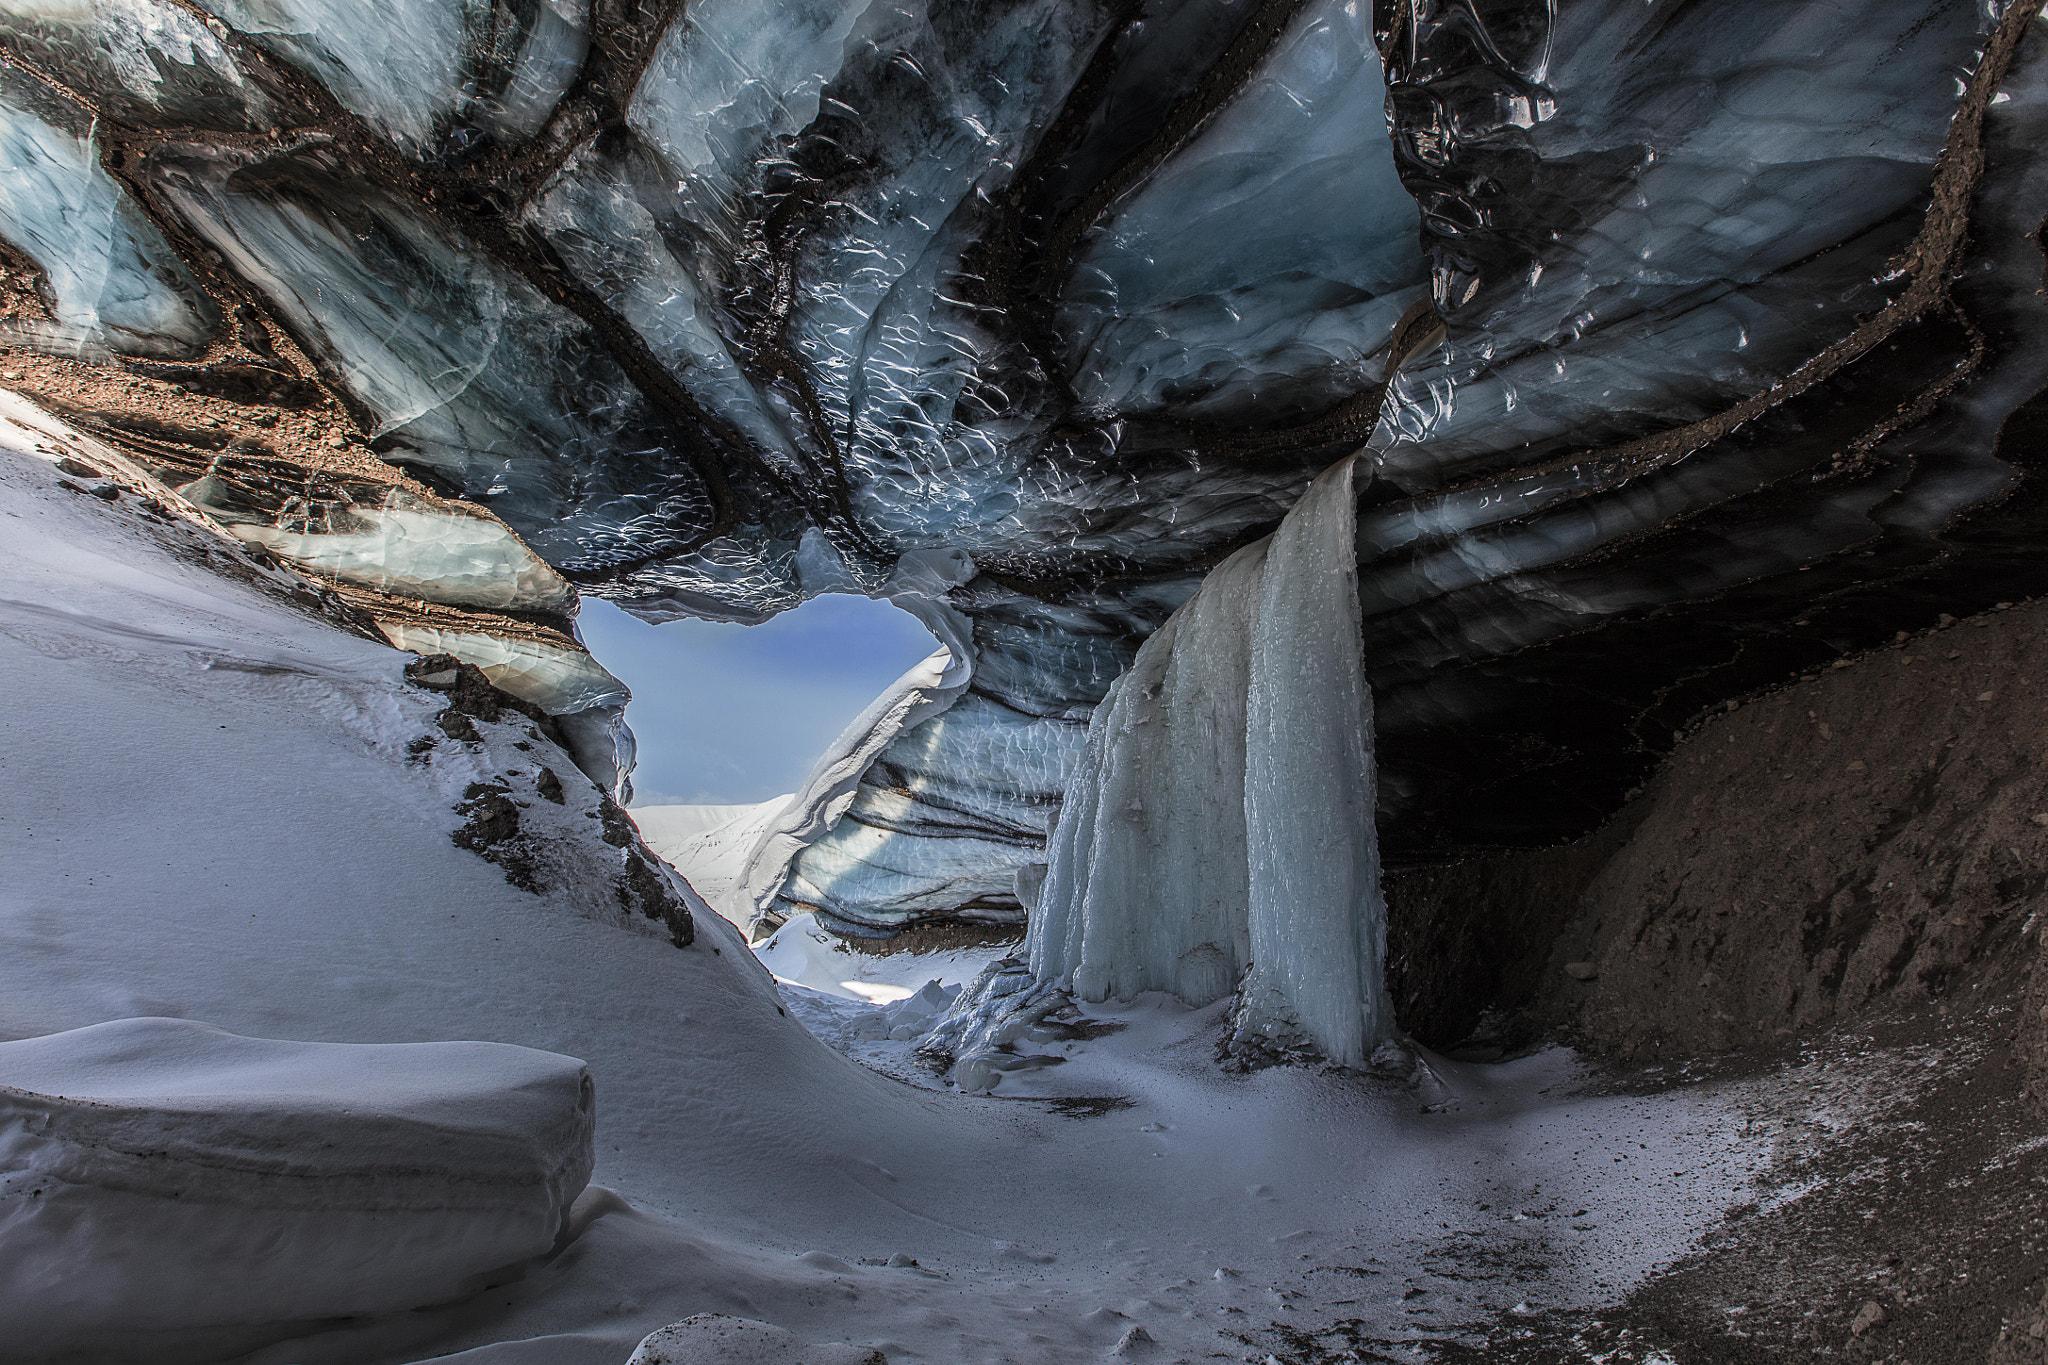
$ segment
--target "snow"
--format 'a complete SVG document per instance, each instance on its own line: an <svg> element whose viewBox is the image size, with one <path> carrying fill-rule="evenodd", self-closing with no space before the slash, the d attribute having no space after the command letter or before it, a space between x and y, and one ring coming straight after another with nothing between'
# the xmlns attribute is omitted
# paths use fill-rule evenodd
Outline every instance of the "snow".
<svg viewBox="0 0 2048 1365"><path fill-rule="evenodd" d="M0 1045L0 1241L0 1340L37 1343L43 1352L124 1353L143 1334L182 1334L185 1350L214 1357L297 1331L289 1323L424 1307L474 1294L483 1276L548 1251L592 1167L593 1097L589 1073L576 1059L491 1042L358 1045L257 1040L180 1019L115 1021Z"/></svg>
<svg viewBox="0 0 2048 1365"><path fill-rule="evenodd" d="M773 1325L723 1315L703 1314L665 1328L644 1339L627 1365L885 1365L877 1351L851 1346L817 1346Z"/></svg>
<svg viewBox="0 0 2048 1365"><path fill-rule="evenodd" d="M138 1016L200 1021L245 1037L312 1043L495 1042L582 1059L596 1086L595 1166L560 1251L526 1263L523 1277L456 1304L322 1325L249 1356L249 1365L389 1365L440 1357L481 1365L620 1365L653 1330L707 1312L767 1322L813 1342L880 1348L894 1365L1094 1362L1140 1326L1166 1359L1264 1359L1267 1325L1358 1319L1391 1336L1446 1335L1524 1301L1542 1309L1607 1302L1690 1248L1729 1206L1757 1197L1770 1137L1743 1131L1739 1086L1642 1096L1586 1094L1572 1056L1558 1050L1492 1067L1433 1062L1443 1092L1289 1066L1234 1076L1212 1062L1224 1006L1192 1010L1160 992L1083 1008L1106 1036L1055 1045L1061 1064L1006 1075L996 1098L960 1096L919 1066L911 1041L873 1034L871 1003L775 983L725 920L703 914L689 949L595 916L567 883L533 895L449 840L461 787L485 764L537 763L517 728L499 725L479 754L407 759L441 700L402 681L403 654L306 616L248 565L238 544L195 523L145 521L132 494L110 503L59 486L57 439L0 422L0 674L9 680L0 772L0 1038L24 1039ZM916 992L920 963L903 953L897 981ZM562 807L558 836L585 816Z"/></svg>
<svg viewBox="0 0 2048 1365"><path fill-rule="evenodd" d="M637 806L630 811L649 847L681 871L719 914L744 930L753 925L758 907L746 888L751 856L779 815L796 798L792 793L751 805L671 805Z"/></svg>

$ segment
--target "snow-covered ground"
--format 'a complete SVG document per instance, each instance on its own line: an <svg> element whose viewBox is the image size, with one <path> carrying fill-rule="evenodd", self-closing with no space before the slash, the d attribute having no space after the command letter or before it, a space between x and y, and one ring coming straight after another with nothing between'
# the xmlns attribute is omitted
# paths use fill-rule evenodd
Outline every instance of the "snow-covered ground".
<svg viewBox="0 0 2048 1365"><path fill-rule="evenodd" d="M768 826L796 795L792 793L753 805L659 805L634 807L631 813L649 847L690 876L692 886L724 917L735 925L744 926L757 910L743 888L749 856Z"/></svg>
<svg viewBox="0 0 2048 1365"><path fill-rule="evenodd" d="M207 533L63 488L48 458L0 450L0 1038L23 1038L137 1015L195 1019L252 1037L355 1042L485 1040L584 1058L597 1085L596 1188L578 1204L578 1238L515 1281L458 1305L337 1326L257 1353L258 1365L455 1359L475 1365L619 1365L644 1333L701 1311L764 1319L811 1339L879 1345L893 1362L1052 1364L1123 1353L1161 1360L1266 1360L1277 1330L1355 1318L1387 1337L1449 1330L1505 1312L1609 1301L1743 1200L1770 1157L1767 1137L1745 1130L1740 1089L1599 1097L1578 1091L1573 1058L1557 1051L1494 1067L1441 1065L1451 1100L1384 1081L1284 1069L1229 1075L1210 1060L1222 1006L1191 1012L1158 997L1090 1008L1114 1033L1067 1047L1066 1064L1009 1078L993 1098L944 1092L897 1041L850 1038L861 992L779 988L728 923L703 915L691 948L589 918L567 894L532 895L450 840L459 776L407 758L440 701L400 679L406 655L337 630L206 564ZM905 989L979 965L886 960ZM810 1017L844 1052L807 1033L794 1015Z"/></svg>

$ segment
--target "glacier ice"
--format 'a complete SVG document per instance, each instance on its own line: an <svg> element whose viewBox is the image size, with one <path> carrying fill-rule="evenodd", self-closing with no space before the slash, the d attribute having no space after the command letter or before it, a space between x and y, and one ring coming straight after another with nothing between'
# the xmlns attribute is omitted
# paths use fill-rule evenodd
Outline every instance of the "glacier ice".
<svg viewBox="0 0 2048 1365"><path fill-rule="evenodd" d="M201 7L228 26L320 80L340 103L417 156L463 151L477 130L516 140L536 132L581 67L588 40L588 0L541 0L524 4L444 0L207 0Z"/></svg>
<svg viewBox="0 0 2048 1365"><path fill-rule="evenodd" d="M53 302L50 323L8 323L6 335L41 348L76 353L103 350L158 357L184 357L205 347L220 314L157 229L97 161L91 115L44 90L12 67L0 68L0 235L42 267Z"/></svg>
<svg viewBox="0 0 2048 1365"><path fill-rule="evenodd" d="M1371 693L1364 679L1356 581L1354 455L1321 475L1272 535L1227 559L1147 643L1097 711L1059 818L1028 934L1031 971L1092 1002L1159 989L1199 1006L1238 991L1230 1047L1247 1057L1307 1051L1346 1066L1362 1067L1395 1027L1384 992L1385 906L1380 894Z"/></svg>
<svg viewBox="0 0 2048 1365"><path fill-rule="evenodd" d="M2048 379L2024 236L2048 209L2034 178L2043 54L2018 9L1985 5L1509 3L1459 8L1192 0L1138 5L803 2L768 22L736 0L665 9L508 1L26 1L0 8L11 62L101 114L100 167L213 292L258 300L373 429L378 452L498 515L565 579L645 616L757 621L823 591L878 592L906 553L957 552L976 568L943 598L968 623L967 689L883 742L791 854L783 914L808 908L870 933L951 914L1015 919L1093 709L1145 639L1229 556L1270 531L1332 459L1369 442L1379 459L1358 527L1362 631L1376 703L1383 831L1398 857L1565 837L1611 809L1689 710L1926 616L1953 572L1986 583L2023 465L1999 426ZM1378 366L1404 316L1445 326L1382 395Z"/></svg>
<svg viewBox="0 0 2048 1365"><path fill-rule="evenodd" d="M1374 381L1368 362L1390 337L1397 319L1425 292L1426 264L1417 244L1417 206L1397 176L1391 143L1384 138L1386 93L1367 9L1326 0L1309 7L1238 94L1177 156L1100 222L1078 253L1060 319L1074 388L1083 402L1103 410L1232 420L1256 403L1263 414L1310 413Z"/></svg>
<svg viewBox="0 0 2048 1365"><path fill-rule="evenodd" d="M176 490L242 537L320 575L410 597L457 606L564 614L573 611L576 599L569 584L499 521L466 513L440 510L395 487L376 505L327 506L283 516L276 523L238 510L211 475Z"/></svg>
<svg viewBox="0 0 2048 1365"><path fill-rule="evenodd" d="M254 80L228 45L198 14L172 0L12 0L0 8L0 33L17 59L54 75L65 86L88 94L103 115L147 126L172 126L242 132L265 132L280 125L306 121L308 114Z"/></svg>
<svg viewBox="0 0 2048 1365"><path fill-rule="evenodd" d="M491 1274L548 1251L593 1167L593 1081L580 1060L486 1041L359 1045L255 1039L184 1019L140 1018L0 1044L0 1288L0 1333L9 1353L30 1342L42 1358L217 1359L299 1330L310 1320L418 1308L475 1293Z"/></svg>

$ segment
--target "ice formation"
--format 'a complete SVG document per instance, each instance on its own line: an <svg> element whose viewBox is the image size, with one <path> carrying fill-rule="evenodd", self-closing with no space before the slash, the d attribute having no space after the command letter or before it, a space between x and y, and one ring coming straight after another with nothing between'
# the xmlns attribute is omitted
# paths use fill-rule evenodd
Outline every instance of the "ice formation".
<svg viewBox="0 0 2048 1365"><path fill-rule="evenodd" d="M582 1061L520 1047L480 1042L357 1045L269 1041L181 1019L142 1018L0 1044L0 1338L10 1359L34 1342L33 1358L220 1359L322 1319L423 1307L474 1293L488 1275L548 1251L593 1166L594 1085Z"/></svg>
<svg viewBox="0 0 2048 1365"><path fill-rule="evenodd" d="M0 235L34 264L51 313L20 331L34 345L268 367L218 315L247 301L350 403L377 453L498 517L564 580L646 617L758 621L824 591L882 592L906 556L950 555L973 570L931 599L960 618L949 683L846 742L759 863L789 874L761 909L875 934L934 919L1019 920L1018 871L1037 864L1096 706L1148 636L1231 554L1270 532L1332 458L1370 442L1380 459L1357 529L1361 638L1376 702L1382 827L1391 857L1563 838L1611 811L1688 713L1963 605L2035 592L2018 415L2048 379L2048 298L2037 295L2048 67L2029 5L1503 3L1483 7L1018 2L802 3L767 24L742 0L654 8L546 0L37 1L1 5ZM1445 334L1383 390L1384 359L1417 313Z"/></svg>
<svg viewBox="0 0 2048 1365"><path fill-rule="evenodd" d="M182 357L201 351L219 318L215 304L197 285L161 233L99 163L92 118L12 67L0 67L0 233L42 269L52 301L50 322L10 322L0 333L15 341L68 353L119 352L160 357Z"/></svg>
<svg viewBox="0 0 2048 1365"><path fill-rule="evenodd" d="M1039 980L1063 982L1088 1002L1165 990L1198 1007L1239 991L1232 1046L1242 1052L1307 1050L1344 1065L1361 1066L1393 1029L1384 988L1385 912L1379 886L1370 690L1364 681L1358 626L1353 455L1322 474L1273 535L1226 559L1145 645L1099 707L1061 812L1028 934L1030 965Z"/></svg>
<svg viewBox="0 0 2048 1365"><path fill-rule="evenodd" d="M385 592L458 606L560 613L573 612L576 600L572 587L495 519L431 507L400 489L391 489L377 504L295 509L298 514L275 518L248 515L216 491L218 480L211 476L177 490L240 536L322 576L360 584Z"/></svg>

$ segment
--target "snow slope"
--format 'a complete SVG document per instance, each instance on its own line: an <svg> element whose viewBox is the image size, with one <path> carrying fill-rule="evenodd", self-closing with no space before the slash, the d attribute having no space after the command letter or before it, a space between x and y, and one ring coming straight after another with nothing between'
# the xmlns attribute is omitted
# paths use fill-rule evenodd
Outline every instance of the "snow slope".
<svg viewBox="0 0 2048 1365"><path fill-rule="evenodd" d="M879 1345L893 1362L1095 1361L1141 1325L1164 1360L1264 1359L1274 1326L1361 1317L1392 1332L1444 1331L1515 1307L1603 1301L1686 1248L1763 1166L1769 1139L1743 1132L1739 1096L1573 1097L1574 1064L1557 1052L1494 1068L1447 1068L1456 1099L1428 1113L1398 1085L1291 1069L1226 1076L1209 1059L1221 1020L1153 997L1095 1010L1116 1032L990 1100L939 1092L907 1062L907 1043L848 1043L865 1068L803 1031L733 927L706 915L689 949L589 917L568 890L535 896L450 841L466 758L438 750L422 765L406 746L429 729L439 699L401 681L402 653L337 631L256 584L206 567L239 553L197 527L139 519L132 494L111 503L67 489L32 435L0 430L0 800L0 1038L22 1038L140 1015L200 1020L254 1038L371 1043L483 1039L583 1058L597 1084L596 1168L566 1249L499 1289L445 1309L359 1321L258 1353L255 1365L455 1359L474 1365L619 1365L647 1331L704 1311L766 1320L814 1341ZM869 1006L805 993L808 1013Z"/></svg>
<svg viewBox="0 0 2048 1365"><path fill-rule="evenodd" d="M685 874L699 894L723 917L743 929L759 912L746 888L750 856L778 815L796 798L793 793L752 805L669 805L635 806L630 812L649 847Z"/></svg>

